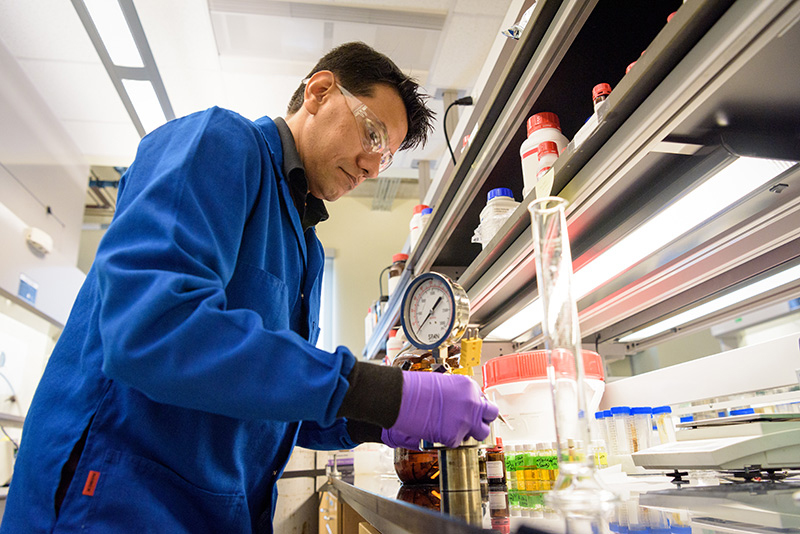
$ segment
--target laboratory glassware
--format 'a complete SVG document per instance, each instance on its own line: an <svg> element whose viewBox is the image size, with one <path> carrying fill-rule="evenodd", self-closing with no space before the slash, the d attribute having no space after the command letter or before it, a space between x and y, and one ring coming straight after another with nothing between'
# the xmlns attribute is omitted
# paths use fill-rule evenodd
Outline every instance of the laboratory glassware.
<svg viewBox="0 0 800 534"><path fill-rule="evenodd" d="M553 400L558 465L559 473L552 491L546 496L551 507L567 515L603 513L612 509L618 498L600 482L593 460L588 452L591 440L584 383L584 371L577 308L572 285L572 262L565 213L566 201L558 197L547 197L533 201L528 207L531 217L539 298L543 307L542 328L548 359L548 372Z"/></svg>

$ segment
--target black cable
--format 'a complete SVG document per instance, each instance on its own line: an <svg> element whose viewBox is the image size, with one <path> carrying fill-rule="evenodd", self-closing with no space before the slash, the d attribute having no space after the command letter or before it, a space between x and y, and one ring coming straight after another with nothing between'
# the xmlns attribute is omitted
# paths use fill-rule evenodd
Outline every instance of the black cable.
<svg viewBox="0 0 800 534"><path fill-rule="evenodd" d="M443 127L446 140L449 151L454 164L456 166L456 160L450 142L449 136L447 130L447 115L449 111L453 106L458 105L473 105L473 100L471 96L467 96L455 100L448 105L444 114L443 123Z"/></svg>
<svg viewBox="0 0 800 534"><path fill-rule="evenodd" d="M20 414L22 417L22 410L20 405L17 401L17 395L13 386L9 380L4 373L0 372L0 377L6 382L9 387L11 391L12 395L8 400L13 403L15 403ZM18 444L11 438L2 425L0 425L0 430L9 440L13 444L15 454L19 449Z"/></svg>
<svg viewBox="0 0 800 534"><path fill-rule="evenodd" d="M389 265L380 272L379 277L379 296L382 298L384 296L382 283L382 279L383 273L389 270L389 269L393 266Z"/></svg>
<svg viewBox="0 0 800 534"><path fill-rule="evenodd" d="M47 205L35 195L33 191L26 186L17 176L13 174L7 166L0 162L0 167L26 191L35 201L45 208L46 213L51 216L65 229L65 224L58 218L52 210L51 206Z"/></svg>

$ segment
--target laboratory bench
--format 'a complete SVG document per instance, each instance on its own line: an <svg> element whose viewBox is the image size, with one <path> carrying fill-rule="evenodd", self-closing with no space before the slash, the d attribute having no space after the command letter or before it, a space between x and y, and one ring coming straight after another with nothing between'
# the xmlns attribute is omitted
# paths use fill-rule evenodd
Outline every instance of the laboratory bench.
<svg viewBox="0 0 800 534"><path fill-rule="evenodd" d="M548 532L552 533L571 532L664 534L673 533L779 533L800 532L800 479L746 481L742 479L725 478L717 473L690 473L687 485L678 486L663 474L628 476L618 472L606 476L612 482L608 485L621 499L614 509L595 522L576 520L568 530L564 518L546 506L544 492L518 492L483 484L481 492L454 492L444 496L437 486L403 486L396 476L374 474L330 477L321 492L329 503L337 502L338 512L332 511L326 518L338 518L338 522L319 531L343 534L358 532L389 534L424 533L471 534Z"/></svg>

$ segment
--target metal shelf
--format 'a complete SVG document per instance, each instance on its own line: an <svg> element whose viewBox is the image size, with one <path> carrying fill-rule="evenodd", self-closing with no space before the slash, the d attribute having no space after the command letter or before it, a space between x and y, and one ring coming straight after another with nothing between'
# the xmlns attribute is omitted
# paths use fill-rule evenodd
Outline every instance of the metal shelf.
<svg viewBox="0 0 800 534"><path fill-rule="evenodd" d="M576 173L563 171L572 164L571 158L557 160L555 191L571 202L568 218L576 268L583 264L674 198L678 191L668 189L669 182L691 185L691 171L708 152L705 147L692 156L665 152L664 141L692 139L702 144L719 135L699 118L716 116L720 109L732 111L749 106L771 110L766 119L796 117L800 101L795 95L800 67L794 52L800 44L800 31L792 28L800 13L797 3L764 3L738 2L725 12L657 86ZM793 193L780 197L762 192L654 255L612 283L598 289L579 302L584 343L610 341L623 332L797 257L800 253L796 220L800 211ZM522 206L497 237L497 248L471 265L461 280L475 306L475 318L488 332L528 304L535 295L535 275L527 214ZM654 42L642 60L646 70L670 53L680 27L670 24ZM760 99L763 76L755 74L764 65L783 64L781 90ZM772 130L773 137L792 136L800 124L790 122ZM746 131L758 131L759 123L739 117L735 126ZM780 179L797 192L797 167ZM531 331L519 349L529 348L541 340ZM608 101L607 117L616 112L615 89ZM661 277L661 286L653 288L655 274ZM681 8L673 22L688 13ZM735 240L730 236L739 227Z"/></svg>
<svg viewBox="0 0 800 534"><path fill-rule="evenodd" d="M400 299L413 277L405 273L420 273L429 270L432 263L431 254L435 255L442 250L447 240L446 229L458 219L458 215L454 209L459 202L455 197L464 184L465 178L470 177L474 181L475 171L471 168L478 157L487 153L486 140L494 131L499 116L505 109L504 103L515 87L524 69L530 62L539 41L550 28L551 22L561 4L560 0L540 0L534 9L523 37L519 42L509 40L500 53L490 80L495 80L494 86L486 86L466 130L470 131L477 123L478 128L468 149L455 166L450 165L441 193L437 199L428 224L422 233L416 245L409 253L404 274L394 292ZM390 298L386 313L374 330L362 353L364 359L374 359L380 351L390 328L396 325L399 319L399 303L393 303ZM527 8L528 1L522 11Z"/></svg>
<svg viewBox="0 0 800 534"><path fill-rule="evenodd" d="M633 69L618 82L598 114L596 127L580 133L556 162L553 192L569 200L568 219L576 268L587 262L700 178L697 170L714 162L725 112L730 115L731 127L751 133L764 126L759 120L773 121L772 135L797 137L800 126L800 60L794 50L800 49L800 2L698 1L683 4L670 23L660 27ZM419 245L410 254L407 270L417 273L459 265L463 270L457 281L467 290L472 306L472 323L480 324L483 336L526 306L537 295L527 205L534 197L528 196L483 251L477 252L468 240L488 189L501 186L497 179L516 179L521 184L518 151L523 125L528 115L546 109L552 92L575 73L566 66L579 62L600 31L608 33L601 22L607 5L589 1L544 1L535 9L536 19L503 65L494 68L500 75L494 88L481 98L472 119L479 127L472 145L452 169ZM665 248L579 301L584 342L610 343L623 332L800 256L798 167L781 178L791 186L783 195L757 195ZM534 328L516 341L519 349L529 348L541 341ZM388 314L383 337L399 316L399 301L395 315ZM374 358L377 344L372 339L363 355ZM396 288L400 296L410 281L410 276ZM764 87L771 68L775 81ZM586 80L573 84L582 90Z"/></svg>

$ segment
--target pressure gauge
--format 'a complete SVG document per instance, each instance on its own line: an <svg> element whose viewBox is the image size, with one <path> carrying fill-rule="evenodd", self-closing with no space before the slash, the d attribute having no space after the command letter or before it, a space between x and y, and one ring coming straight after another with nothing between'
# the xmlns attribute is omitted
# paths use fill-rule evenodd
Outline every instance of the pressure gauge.
<svg viewBox="0 0 800 534"><path fill-rule="evenodd" d="M416 277L409 286L403 298L401 321L408 340L419 349L432 350L440 346L453 344L459 341L465 332L469 321L470 307L467 295L462 287L445 275L433 272L429 272Z"/></svg>

